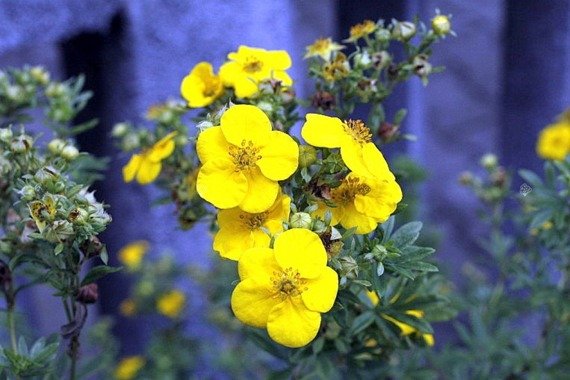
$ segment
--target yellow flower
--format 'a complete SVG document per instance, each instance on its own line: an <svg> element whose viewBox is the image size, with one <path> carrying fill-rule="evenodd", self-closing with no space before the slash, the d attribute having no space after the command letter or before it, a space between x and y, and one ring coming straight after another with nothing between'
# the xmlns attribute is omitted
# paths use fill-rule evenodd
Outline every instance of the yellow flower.
<svg viewBox="0 0 570 380"><path fill-rule="evenodd" d="M315 213L322 218L328 209L332 215L331 225L335 225L339 223L346 229L356 227L355 233L360 234L365 234L371 232L376 228L378 223L384 222L395 211L397 204L402 198L402 193L400 188L396 181L392 178L388 177L382 180L377 178L360 176L353 173L349 173L338 187L331 189L331 193L332 201L336 207L328 207L323 203L319 203L319 208Z"/></svg>
<svg viewBox="0 0 570 380"><path fill-rule="evenodd" d="M377 28L376 23L370 20L366 20L361 23L355 25L350 28L350 38L346 41L355 41L368 35L374 32Z"/></svg>
<svg viewBox="0 0 570 380"><path fill-rule="evenodd" d="M173 319L178 317L182 311L185 305L186 297L181 291L173 290L169 292L162 295L157 301L157 310L162 314L168 317Z"/></svg>
<svg viewBox="0 0 570 380"><path fill-rule="evenodd" d="M292 80L286 71L291 65L291 58L285 50L269 51L264 49L248 47L243 45L238 48L237 52L232 52L227 55L230 61L223 64L220 69L220 76L224 84L229 87L233 87L238 98L246 98L251 97L258 92L258 85L262 80L275 79L281 81L282 85L287 86L292 86Z"/></svg>
<svg viewBox="0 0 570 380"><path fill-rule="evenodd" d="M555 124L549 125L540 132L536 149L538 156L544 159L557 160L563 160L570 152L570 121L563 120Z"/></svg>
<svg viewBox="0 0 570 380"><path fill-rule="evenodd" d="M143 258L147 252L149 248L148 242L142 240L140 241L136 241L129 244L121 249L118 254L118 259L128 270L133 271L139 269Z"/></svg>
<svg viewBox="0 0 570 380"><path fill-rule="evenodd" d="M274 248L252 248L245 252L240 259L238 267L241 281L236 287L232 295L231 302L232 310L238 319L248 325L261 328L266 328L271 338L278 343L291 348L301 347L312 341L317 334L321 323L321 314L330 310L334 303L338 290L338 274L327 266L327 253L318 235L308 230L295 228L284 232L275 239Z"/></svg>
<svg viewBox="0 0 570 380"><path fill-rule="evenodd" d="M405 323L399 321L383 313L380 315L385 319L393 323L400 328L402 336L405 336L419 333L417 329ZM365 293L374 306L378 305L380 299L376 292L373 291L369 291ZM432 346L435 344L433 334L426 334L421 334L424 340L428 346ZM418 318L424 318L424 312L420 310L409 310L404 313ZM396 301L393 298L392 301Z"/></svg>
<svg viewBox="0 0 570 380"><path fill-rule="evenodd" d="M451 23L449 17L445 15L437 14L431 21L431 25L433 30L436 35L440 36L444 36L450 33L451 29Z"/></svg>
<svg viewBox="0 0 570 380"><path fill-rule="evenodd" d="M349 120L344 122L337 118L318 114L310 113L306 115L306 121L303 125L301 134L305 141L311 145L318 147L333 148L340 148L341 156L344 162L350 170L364 176L386 179L393 179L394 177L390 171L384 157L372 141L372 135L368 127L360 120Z"/></svg>
<svg viewBox="0 0 570 380"><path fill-rule="evenodd" d="M348 76L350 72L350 66L348 61L343 53L338 53L332 62L327 63L323 68L323 77L326 81L331 82L337 81L342 79Z"/></svg>
<svg viewBox="0 0 570 380"><path fill-rule="evenodd" d="M290 204L291 200L287 195L282 195L277 197L276 201L271 208L264 212L258 213L248 213L243 211L237 207L225 210L220 210L217 218L220 229L214 237L213 248L220 253L221 256L232 260L239 260L240 257L247 249L255 247L269 247L270 241L270 236L262 230L265 228L273 235L279 232L283 231L283 222L288 220L290 212Z"/></svg>
<svg viewBox="0 0 570 380"><path fill-rule="evenodd" d="M192 70L182 81L180 90L183 97L188 103L188 106L193 108L200 107L204 107L215 101L223 92L223 86L220 77L214 74L212 65L207 62L199 62Z"/></svg>
<svg viewBox="0 0 570 380"><path fill-rule="evenodd" d="M233 208L238 206L243 210L250 213L260 213L270 208L274 203L279 191L278 180L284 180L294 173L298 165L299 148L296 142L288 135L279 131L272 131L270 120L259 108L249 105L235 105L228 109L223 115L220 121L220 126L208 128L199 134L196 147L198 156L203 165L199 171L196 185L198 194L204 199L221 209Z"/></svg>
<svg viewBox="0 0 570 380"><path fill-rule="evenodd" d="M115 379L120 380L127 380L134 379L141 368L145 365L145 359L141 356L130 356L122 359L117 366L115 370L114 375Z"/></svg>
<svg viewBox="0 0 570 380"><path fill-rule="evenodd" d="M174 150L175 146L174 139L176 132L171 132L156 143L153 146L139 154L134 154L129 161L123 168L123 177L125 182L130 182L136 177L137 182L141 184L147 184L152 182L159 176L162 166L161 161L170 156Z"/></svg>
<svg viewBox="0 0 570 380"><path fill-rule="evenodd" d="M121 315L128 317L130 317L136 314L136 309L137 309L135 301L131 299L125 299L120 303L119 307L119 311Z"/></svg>
<svg viewBox="0 0 570 380"><path fill-rule="evenodd" d="M47 222L52 222L55 217L57 212L56 203L55 199L51 195L47 194L41 201L35 201L31 202L28 206L30 214L35 222L38 229L40 233L46 228Z"/></svg>
<svg viewBox="0 0 570 380"><path fill-rule="evenodd" d="M307 46L306 51L304 58L319 56L323 58L324 60L329 61L333 52L341 50L345 48L344 46L333 42L331 38L320 38L315 41L312 45Z"/></svg>

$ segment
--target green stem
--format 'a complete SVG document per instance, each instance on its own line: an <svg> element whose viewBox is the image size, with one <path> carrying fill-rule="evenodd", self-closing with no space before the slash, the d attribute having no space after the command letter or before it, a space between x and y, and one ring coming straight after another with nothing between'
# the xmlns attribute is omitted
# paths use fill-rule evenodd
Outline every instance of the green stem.
<svg viewBox="0 0 570 380"><path fill-rule="evenodd" d="M12 348L14 352L18 352L17 342L16 335L16 331L14 315L14 306L15 305L12 304L8 305L7 316L7 321L10 334L10 337Z"/></svg>

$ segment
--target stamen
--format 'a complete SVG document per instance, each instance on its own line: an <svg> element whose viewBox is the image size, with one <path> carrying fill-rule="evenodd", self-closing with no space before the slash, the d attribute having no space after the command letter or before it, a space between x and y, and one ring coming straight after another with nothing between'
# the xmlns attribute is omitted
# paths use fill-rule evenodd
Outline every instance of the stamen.
<svg viewBox="0 0 570 380"><path fill-rule="evenodd" d="M249 56L251 57L246 58L245 62L243 65L243 70L248 73L255 73L261 71L263 64L259 59L253 56Z"/></svg>
<svg viewBox="0 0 570 380"><path fill-rule="evenodd" d="M345 178L342 183L338 188L332 190L332 199L335 203L343 205L353 202L356 195L364 195L368 194L371 190L370 186L364 183L360 183L360 178L356 177L350 178Z"/></svg>
<svg viewBox="0 0 570 380"><path fill-rule="evenodd" d="M270 279L276 292L275 297L279 297L282 299L289 297L293 297L298 296L304 291L308 289L306 285L306 280L301 278L299 272L290 267L280 272L274 271L273 275Z"/></svg>
<svg viewBox="0 0 570 380"><path fill-rule="evenodd" d="M253 230L257 229L263 225L267 218L268 214L267 210L266 212L259 213L253 214L240 214L239 217L242 222L248 229Z"/></svg>
<svg viewBox="0 0 570 380"><path fill-rule="evenodd" d="M257 161L263 157L259 154L260 148L254 146L253 142L251 141L242 140L240 146L230 145L228 152L234 163L236 172L248 169L253 167Z"/></svg>
<svg viewBox="0 0 570 380"><path fill-rule="evenodd" d="M361 145L372 141L372 134L367 126L360 120L350 120L352 119L346 121L343 125L344 131L348 134L357 142Z"/></svg>

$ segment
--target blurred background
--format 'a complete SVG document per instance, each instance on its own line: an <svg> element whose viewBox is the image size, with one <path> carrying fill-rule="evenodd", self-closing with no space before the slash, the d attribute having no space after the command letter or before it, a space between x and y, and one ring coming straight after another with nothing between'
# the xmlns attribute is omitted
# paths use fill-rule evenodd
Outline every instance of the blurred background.
<svg viewBox="0 0 570 380"><path fill-rule="evenodd" d="M129 158L113 148L109 134L114 123L129 120L144 123L143 114L151 105L179 96L179 83L196 63L205 60L217 67L241 44L269 49L286 49L293 58L292 76L299 96L310 97L312 85L306 77L306 66L302 59L306 46L321 37L345 38L351 25L366 19L409 19L416 15L426 22L434 16L436 7L444 14L452 14L452 26L458 37L449 37L435 48L432 64L446 66L445 73L433 75L426 89L417 78L395 94L386 106L389 119L400 108L409 108L402 130L416 135L419 141L399 146L425 167L429 175L420 192L420 220L437 231L440 241L436 258L456 284L461 284L463 262L477 260L479 249L476 239L482 228L476 218L477 202L470 192L458 185L457 179L463 170L478 170L479 157L488 152L495 152L509 169L522 168L537 169L541 166L534 149L537 134L570 104L570 1L483 0L475 1L425 0L361 1L339 0L206 0L0 0L0 67L18 67L25 64L45 66L55 78L62 79L83 73L86 77L86 88L95 93L81 119L99 118L99 127L82 136L79 142L83 150L111 158L106 181L97 185L98 198L109 204L114 221L103 237L113 258L122 246L134 240L147 239L156 252L169 250L181 261L207 267L212 255L207 226L198 224L192 231L179 231L172 206L150 207L158 193L151 187L122 183L121 168ZM127 277L114 275L100 283L100 314L115 314L127 291ZM134 323L120 318L115 330L123 341L124 353L134 353L145 339L145 322ZM54 324L43 317L50 307L49 293L30 295L29 304L34 325L41 331L49 333ZM212 333L204 324L200 311L206 301L194 288L190 296L193 319L190 333L205 337ZM518 188L523 181L515 176L513 187Z"/></svg>

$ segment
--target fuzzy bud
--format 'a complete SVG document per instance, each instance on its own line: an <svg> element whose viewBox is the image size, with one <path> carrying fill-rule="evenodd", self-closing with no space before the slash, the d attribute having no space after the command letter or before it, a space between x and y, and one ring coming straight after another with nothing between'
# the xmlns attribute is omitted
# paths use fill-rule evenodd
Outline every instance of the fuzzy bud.
<svg viewBox="0 0 570 380"><path fill-rule="evenodd" d="M386 67L391 63L392 59L391 55L386 51L379 51L381 52L376 52L371 56L373 66L378 69L382 69Z"/></svg>
<svg viewBox="0 0 570 380"><path fill-rule="evenodd" d="M66 142L61 139L57 138L50 141L47 146L50 153L55 154L60 154L66 145Z"/></svg>
<svg viewBox="0 0 570 380"><path fill-rule="evenodd" d="M66 160L70 161L76 158L79 154L79 152L77 148L71 145L66 145L61 152L61 156Z"/></svg>
<svg viewBox="0 0 570 380"><path fill-rule="evenodd" d="M498 162L498 159L496 155L490 153L483 155L480 161L480 165L489 170L493 169L497 166Z"/></svg>
<svg viewBox="0 0 570 380"><path fill-rule="evenodd" d="M6 142L7 143L11 142L13 135L13 133L11 129L9 128L1 128L0 131L0 141Z"/></svg>
<svg viewBox="0 0 570 380"><path fill-rule="evenodd" d="M35 66L30 69L30 74L34 81L35 81L41 85L45 85L49 82L50 76L50 74L41 66Z"/></svg>
<svg viewBox="0 0 570 380"><path fill-rule="evenodd" d="M399 130L399 126L395 125L392 124L384 121L385 122L382 122L379 128L378 133L379 137L381 138L383 142L388 142L393 140L397 135Z"/></svg>
<svg viewBox="0 0 570 380"><path fill-rule="evenodd" d="M129 126L127 123L121 122L123 123L118 123L114 125L111 134L113 137L120 138L124 137L128 132L129 130Z"/></svg>
<svg viewBox="0 0 570 380"><path fill-rule="evenodd" d="M25 185L19 192L22 199L22 200L26 201L30 201L34 199L36 197L36 193L33 187L29 185Z"/></svg>
<svg viewBox="0 0 570 380"><path fill-rule="evenodd" d="M414 23L406 21L402 22L396 22L393 29L393 37L398 40L403 41L407 41L411 39L416 33L416 27Z"/></svg>
<svg viewBox="0 0 570 380"><path fill-rule="evenodd" d="M451 24L448 16L443 15L439 14L434 17L431 21L431 25L433 30L436 35L440 36L444 36L450 33L451 29Z"/></svg>
<svg viewBox="0 0 570 380"><path fill-rule="evenodd" d="M290 220L290 226L294 228L298 228L311 229L312 223L312 219L310 215L310 214L303 212L298 212L291 215Z"/></svg>
<svg viewBox="0 0 570 380"><path fill-rule="evenodd" d="M335 96L329 92L325 91L319 91L312 97L312 106L316 108L320 108L323 110L330 110L334 108L336 104Z"/></svg>
<svg viewBox="0 0 570 380"><path fill-rule="evenodd" d="M389 30L385 28L379 28L376 32L376 37L379 41L384 42L386 42L390 40L391 36L391 34Z"/></svg>
<svg viewBox="0 0 570 380"><path fill-rule="evenodd" d="M90 258L99 256L103 250L104 246L99 239L95 236L91 236L88 240L84 241L81 245L80 248L86 258Z"/></svg>
<svg viewBox="0 0 570 380"><path fill-rule="evenodd" d="M415 74L423 78L426 78L432 71L432 66L428 61L428 57L422 54L416 56L413 61L414 70Z"/></svg>
<svg viewBox="0 0 570 380"><path fill-rule="evenodd" d="M33 141L31 137L27 135L23 134L22 134L12 141L11 146L11 150L15 153L24 153L28 151L32 146L33 145Z"/></svg>

